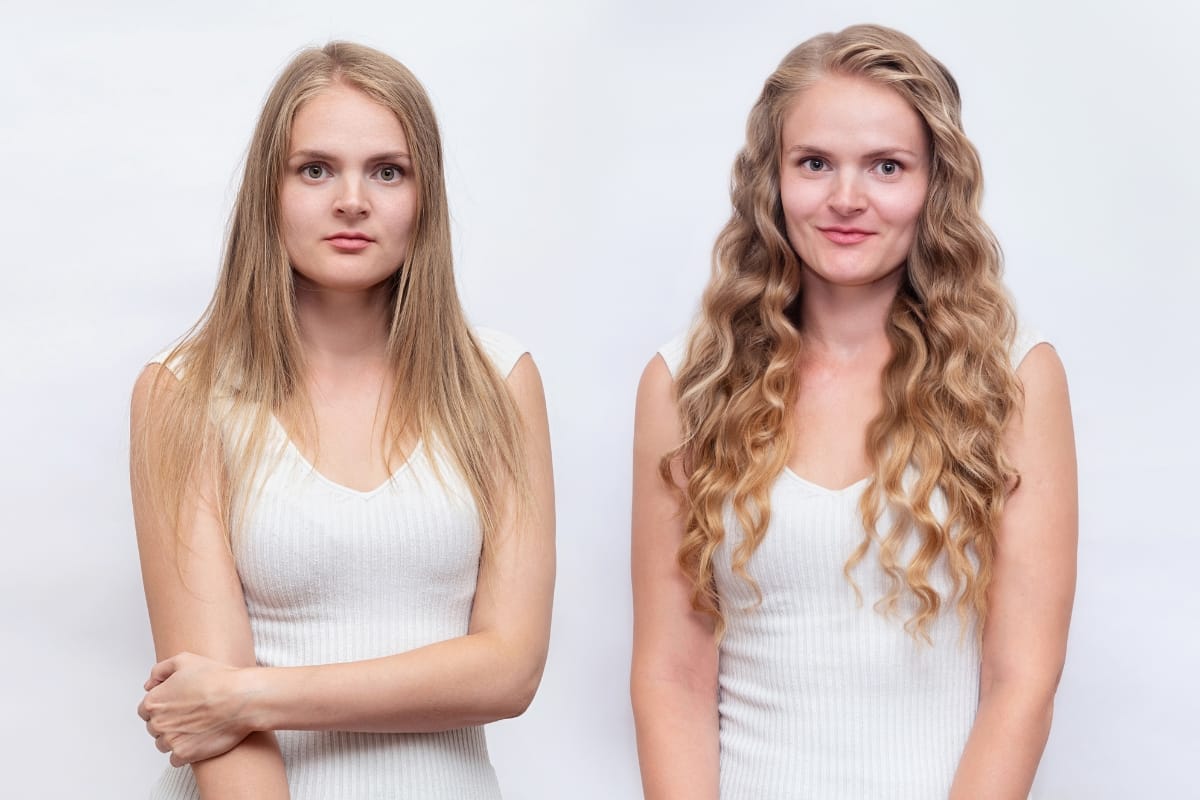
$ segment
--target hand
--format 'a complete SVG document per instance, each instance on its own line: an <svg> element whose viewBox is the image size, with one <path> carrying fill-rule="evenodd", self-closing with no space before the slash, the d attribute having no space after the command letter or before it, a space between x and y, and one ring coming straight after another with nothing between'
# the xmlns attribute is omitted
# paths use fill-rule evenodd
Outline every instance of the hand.
<svg viewBox="0 0 1200 800"><path fill-rule="evenodd" d="M144 686L147 692L138 707L138 714L146 723L146 727L161 752L170 753L170 763L176 767L221 755L239 744L254 728L249 717L249 694L245 678L249 670L238 669L205 657L184 652L156 664Z"/></svg>

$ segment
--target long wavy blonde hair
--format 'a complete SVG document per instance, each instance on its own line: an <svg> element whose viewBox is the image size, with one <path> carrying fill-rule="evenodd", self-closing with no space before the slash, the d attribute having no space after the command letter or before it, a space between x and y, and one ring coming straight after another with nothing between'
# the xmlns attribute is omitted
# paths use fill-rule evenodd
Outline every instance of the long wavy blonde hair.
<svg viewBox="0 0 1200 800"><path fill-rule="evenodd" d="M844 566L847 579L875 544L889 590L875 608L894 614L906 592L916 604L904 627L914 636L928 639L928 627L946 602L929 582L932 566L945 557L961 622L985 619L996 537L1004 502L1018 479L1001 446L1004 427L1019 407L1020 389L1008 355L1015 335L1015 313L1000 280L1001 260L998 244L980 216L982 177L978 154L962 130L959 90L949 71L908 36L880 26L862 25L812 38L791 51L767 81L749 116L746 144L735 161L731 186L733 214L715 242L712 276L675 385L683 435L681 446L662 460L662 477L671 482L672 463L682 466L685 532L677 560L692 582L692 605L716 618L718 634L726 625L714 582L713 560L726 535L724 511L728 503L743 534L731 553L734 572L757 588L746 567L769 527L771 488L787 463L795 435L792 411L799 389L796 365L803 345L798 307L802 265L787 238L779 185L782 122L796 95L824 75L855 76L889 87L906 100L924 121L932 150L929 187L901 285L885 323L892 354L882 376L884 408L867 428L867 450L874 470L859 504L865 535ZM944 494L947 514L940 520L930 506L938 489ZM919 538L914 556L905 560L903 549L911 536ZM892 523L882 535L877 529L886 507Z"/></svg>
<svg viewBox="0 0 1200 800"><path fill-rule="evenodd" d="M394 113L408 142L419 198L408 252L389 282L390 320L386 350L394 380L383 428L389 467L402 456L399 443L415 434L440 448L469 487L478 509L486 552L504 513L506 492L516 486L518 499L525 497L528 483L520 418L510 393L468 326L455 289L441 141L432 106L423 87L406 67L379 51L353 43L335 42L299 53L284 70L269 93L253 135L230 224L220 276L214 296L200 321L167 358L179 382L157 377L143 434L132 441L132 477L170 526L178 531L184 504L201 463L217 463L223 470L220 501L228 532L234 529L234 497L248 498L264 470L273 416L300 424L299 436L312 442L315 423L305 383L306 364L297 321L293 275L281 234L279 192L294 118L303 104L336 82L357 89Z"/></svg>

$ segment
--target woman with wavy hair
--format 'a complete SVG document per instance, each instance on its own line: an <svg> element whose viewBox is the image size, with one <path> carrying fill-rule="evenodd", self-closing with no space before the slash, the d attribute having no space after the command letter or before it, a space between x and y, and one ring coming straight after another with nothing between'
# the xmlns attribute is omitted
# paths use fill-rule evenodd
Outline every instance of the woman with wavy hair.
<svg viewBox="0 0 1200 800"><path fill-rule="evenodd" d="M131 482L143 576L157 656L138 713L172 765L157 784L154 798L499 797L481 724L523 713L539 682L547 650L554 567L552 482L545 407L537 367L510 337L468 326L455 291L439 132L428 95L406 67L378 51L345 42L301 52L283 71L266 100L248 154L215 297L191 334L144 370L132 397Z"/></svg>
<svg viewBox="0 0 1200 800"><path fill-rule="evenodd" d="M1074 591L1077 510L1073 436L1063 368L1053 349L1019 327L1000 280L1000 250L980 216L982 184L978 155L962 131L958 87L949 72L908 36L875 25L813 37L793 50L770 77L752 110L732 181L733 214L714 246L713 274L692 332L665 346L647 367L639 387L635 442L633 561L635 630L632 690L644 787L648 798L1025 798L1048 735Z"/></svg>

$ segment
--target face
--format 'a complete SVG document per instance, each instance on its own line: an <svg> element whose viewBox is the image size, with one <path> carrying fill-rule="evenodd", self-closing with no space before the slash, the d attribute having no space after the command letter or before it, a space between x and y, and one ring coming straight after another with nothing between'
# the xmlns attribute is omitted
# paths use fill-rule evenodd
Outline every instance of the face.
<svg viewBox="0 0 1200 800"><path fill-rule="evenodd" d="M803 285L807 291L817 286L864 286L884 280L897 280L914 240L916 225L927 193L929 170L928 137L918 113L895 91L862 78L826 75L795 97L783 121L780 172L780 191L788 239L802 261Z"/></svg>
<svg viewBox="0 0 1200 800"><path fill-rule="evenodd" d="M280 207L284 244L298 283L311 288L352 292L377 287L400 268L407 254L416 213L418 195L407 141L402 127L392 112L356 89L335 83L302 105L295 115L285 170L280 189Z"/></svg>

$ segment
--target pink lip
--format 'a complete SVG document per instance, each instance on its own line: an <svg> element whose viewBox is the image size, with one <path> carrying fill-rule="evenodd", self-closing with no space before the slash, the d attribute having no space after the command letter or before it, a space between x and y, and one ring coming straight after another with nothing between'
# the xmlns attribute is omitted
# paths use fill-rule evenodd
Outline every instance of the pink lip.
<svg viewBox="0 0 1200 800"><path fill-rule="evenodd" d="M372 238L360 232L354 231L340 231L325 238L334 248L340 250L348 252L357 252L363 250L374 241Z"/></svg>
<svg viewBox="0 0 1200 800"><path fill-rule="evenodd" d="M827 238L834 243L847 245L862 242L874 234L873 232L855 228L839 226L829 226L827 227L819 227L818 230Z"/></svg>

